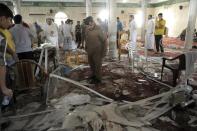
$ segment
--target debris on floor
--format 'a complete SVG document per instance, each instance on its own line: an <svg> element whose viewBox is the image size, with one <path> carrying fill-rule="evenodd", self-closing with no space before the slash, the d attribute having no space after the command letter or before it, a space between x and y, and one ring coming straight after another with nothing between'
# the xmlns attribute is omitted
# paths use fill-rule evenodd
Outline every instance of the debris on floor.
<svg viewBox="0 0 197 131"><path fill-rule="evenodd" d="M13 117L12 116L5 118L10 121L10 125L3 130L8 131L15 131L19 130L28 131L183 131L197 131L197 118L196 105L197 101L196 96L196 91L192 88L183 86L172 88L170 88L164 84L154 81L142 73L135 71L131 71L128 67L121 64L108 63L103 66L103 83L98 86L89 84L88 79L91 73L89 68L85 67L67 70L66 74L61 72L63 67L49 75L51 76L47 85L48 91L47 106L42 103L34 102L25 105L24 102L20 109L17 110L17 115Z"/></svg>

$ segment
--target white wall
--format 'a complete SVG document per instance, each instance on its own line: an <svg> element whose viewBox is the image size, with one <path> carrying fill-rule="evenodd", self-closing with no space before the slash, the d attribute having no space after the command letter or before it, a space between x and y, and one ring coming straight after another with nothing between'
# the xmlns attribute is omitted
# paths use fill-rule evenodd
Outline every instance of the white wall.
<svg viewBox="0 0 197 131"><path fill-rule="evenodd" d="M164 18L166 21L166 25L169 29L169 36L176 37L182 32L182 30L186 28L187 27L188 15L189 7L189 3L187 2L183 2L185 3L181 3L167 6L165 6L155 8L155 15L157 15L159 13L163 13L164 17ZM184 6L183 7L183 8L181 11L179 8L180 5ZM197 27L197 23L196 21L196 25Z"/></svg>
<svg viewBox="0 0 197 131"><path fill-rule="evenodd" d="M60 11L65 13L68 17L69 18L74 20L74 25L77 23L75 22L79 20L82 21L85 17L85 7L60 7L62 8L56 7L31 7L27 6L29 7L22 7L22 9L21 10L24 21L30 24L36 21L41 25L45 23L45 20L47 16L31 15L31 16L28 14L33 13L38 13L49 14L49 10L52 9L56 12L51 15L54 17L56 13ZM138 16L140 13L140 8L117 8L116 13L116 17L120 17L121 21L124 23L125 27L125 29L128 29L129 18L129 14L135 14ZM93 10L93 17L97 17L100 11L106 9L103 7L94 7ZM149 14L154 14L154 10L153 8L149 8L147 12L147 16ZM137 24L138 23L140 23L140 18L136 17ZM140 26L138 29L138 33L140 36ZM121 14L121 11L124 10L124 14Z"/></svg>
<svg viewBox="0 0 197 131"><path fill-rule="evenodd" d="M37 15L33 16L31 15L30 17L29 13L35 13L33 14L38 13L49 14L49 10L52 9L56 12L51 15L54 17L56 13L60 11L65 13L68 17L69 19L73 19L75 22L79 20L81 21L82 20L85 18L85 8L83 7L67 7L63 8L55 7L22 7L22 15L24 19L25 22L30 23L37 21L40 23L45 23L45 20L48 15L44 16L41 16ZM100 10L104 9L102 8L94 8L93 11L93 16L95 16L99 11Z"/></svg>
<svg viewBox="0 0 197 131"><path fill-rule="evenodd" d="M184 2L184 3L175 4L171 5L158 7L154 8L148 8L147 12L147 16L149 14L156 15L161 12L164 16L164 18L166 21L167 26L169 29L169 36L177 37L181 32L187 25L188 17L189 3L188 2ZM68 18L73 19L74 21L74 25L75 25L77 20L78 20L82 21L85 17L85 7L60 7L62 8L56 7L32 7L26 6L28 7L22 7L21 11L24 18L24 21L28 23L32 23L36 21L41 24L46 22L45 21L46 16L29 16L29 13L41 13L48 14L50 9L52 9L56 12L61 11L67 14ZM116 12L116 16L119 16L121 20L125 25L125 29L127 29L128 28L129 14L135 14L139 16L141 9L139 8L117 8ZM103 7L94 7L93 10L93 16L96 18L100 11L106 9ZM140 18L136 17L137 24L141 23L140 22ZM183 8L181 11L179 8L180 4L181 6L182 4ZM138 28L138 35L140 35L140 28ZM121 10L124 10L124 14L121 14ZM55 16L55 13L52 15ZM196 21L196 25L197 27L197 23Z"/></svg>

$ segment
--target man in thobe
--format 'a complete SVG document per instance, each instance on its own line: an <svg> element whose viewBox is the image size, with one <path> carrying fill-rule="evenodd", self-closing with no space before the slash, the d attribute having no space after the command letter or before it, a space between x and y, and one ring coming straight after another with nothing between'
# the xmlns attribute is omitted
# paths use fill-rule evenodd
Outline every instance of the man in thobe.
<svg viewBox="0 0 197 131"><path fill-rule="evenodd" d="M52 17L51 19L50 17L46 19L46 24L44 28L45 35L46 39L46 42L48 42L54 45L58 48L59 48L58 41L58 29L56 24L54 22L53 24Z"/></svg>
<svg viewBox="0 0 197 131"><path fill-rule="evenodd" d="M46 25L44 27L44 35L46 39L45 38L46 42L52 43L51 44L56 47L56 57L59 62L59 50L58 35L58 26L52 21L54 21L53 18L49 17L46 19Z"/></svg>
<svg viewBox="0 0 197 131"><path fill-rule="evenodd" d="M69 19L67 19L67 20L63 27L63 32L62 32L64 39L64 43L63 47L65 51L70 50L72 50L72 42L74 35L73 36L72 25L70 24L71 20Z"/></svg>
<svg viewBox="0 0 197 131"><path fill-rule="evenodd" d="M149 15L148 17L148 21L146 31L146 46L147 50L152 51L154 50L154 32L155 26L154 22L152 18L152 15Z"/></svg>
<svg viewBox="0 0 197 131"><path fill-rule="evenodd" d="M107 49L107 39L101 28L98 26L96 24L93 19L94 18L90 16L85 19L86 31L85 35L86 47L85 46L88 56L88 60L90 67L92 71L91 83L93 84L97 84L101 83L101 74L102 60L106 53Z"/></svg>
<svg viewBox="0 0 197 131"><path fill-rule="evenodd" d="M136 44L137 38L137 27L136 23L134 19L134 15L130 15L129 22L130 20L129 24L130 38L129 36L130 43L130 47L132 50L136 50L137 42Z"/></svg>

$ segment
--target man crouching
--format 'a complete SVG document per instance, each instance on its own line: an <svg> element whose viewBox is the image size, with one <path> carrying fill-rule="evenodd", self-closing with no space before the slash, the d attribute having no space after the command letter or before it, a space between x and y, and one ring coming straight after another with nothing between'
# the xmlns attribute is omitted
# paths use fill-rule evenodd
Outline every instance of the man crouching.
<svg viewBox="0 0 197 131"><path fill-rule="evenodd" d="M86 18L84 22L86 26L85 37L86 44L85 48L87 52L88 56L88 60L90 67L92 71L91 82L89 83L93 84L97 84L101 83L101 79L102 75L101 74L102 60L106 54L107 48L107 38L102 30L99 26L97 26L93 19L94 18L90 16Z"/></svg>

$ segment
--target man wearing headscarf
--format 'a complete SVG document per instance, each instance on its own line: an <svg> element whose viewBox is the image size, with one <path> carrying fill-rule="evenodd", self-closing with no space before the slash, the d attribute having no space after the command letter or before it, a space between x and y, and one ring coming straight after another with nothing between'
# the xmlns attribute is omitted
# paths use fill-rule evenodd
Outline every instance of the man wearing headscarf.
<svg viewBox="0 0 197 131"><path fill-rule="evenodd" d="M48 17L46 20L46 25L44 27L44 33L46 38L46 42L48 42L54 45L58 48L59 47L58 42L58 28L56 24L54 23L52 17Z"/></svg>

